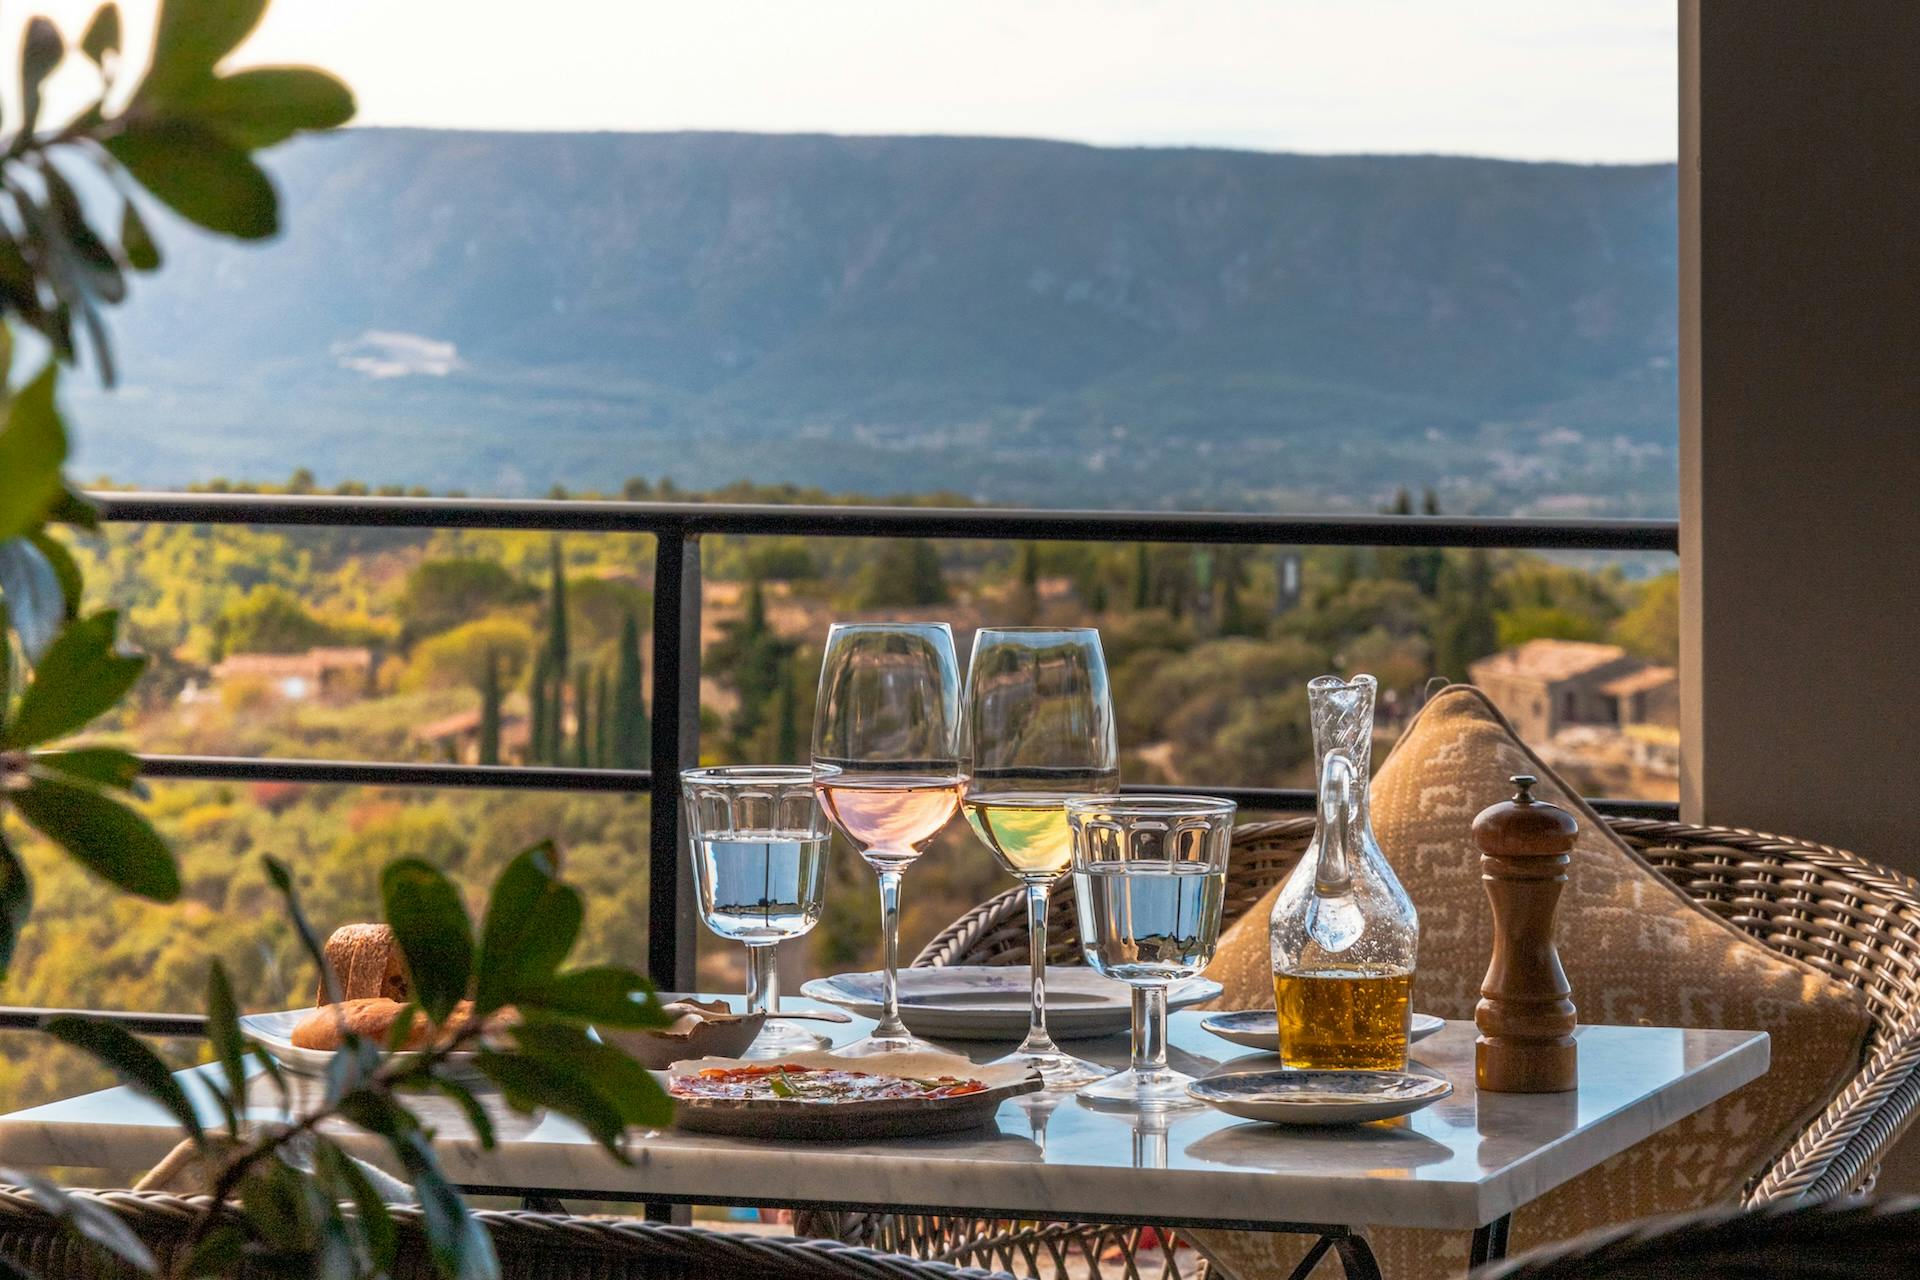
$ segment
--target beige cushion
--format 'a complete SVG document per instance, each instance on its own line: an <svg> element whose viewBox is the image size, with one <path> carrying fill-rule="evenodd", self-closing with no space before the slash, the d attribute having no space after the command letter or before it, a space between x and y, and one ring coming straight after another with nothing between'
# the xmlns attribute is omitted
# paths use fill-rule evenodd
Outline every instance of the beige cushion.
<svg viewBox="0 0 1920 1280"><path fill-rule="evenodd" d="M1623 842L1526 747L1478 689L1454 685L1433 698L1409 727L1377 774L1372 801L1373 830L1420 912L1421 935L1414 1007L1449 1018L1471 1018L1490 954L1490 916L1468 827L1479 810L1511 795L1510 775L1530 772L1542 780L1535 794L1572 809L1582 826L1558 920L1559 945L1582 1022L1765 1030L1773 1037L1769 1074L1517 1212L1511 1237L1515 1251L1610 1223L1738 1199L1745 1183L1781 1153L1859 1067L1870 1022L1865 1003L1851 988L1772 950L1686 897ZM1272 1007L1266 923L1277 887L1227 930L1210 974L1228 986L1220 1007ZM1465 1269L1468 1238L1462 1233L1382 1229L1369 1232L1387 1277L1455 1276ZM1303 1246L1298 1237L1203 1232L1195 1241L1236 1277L1284 1276Z"/></svg>

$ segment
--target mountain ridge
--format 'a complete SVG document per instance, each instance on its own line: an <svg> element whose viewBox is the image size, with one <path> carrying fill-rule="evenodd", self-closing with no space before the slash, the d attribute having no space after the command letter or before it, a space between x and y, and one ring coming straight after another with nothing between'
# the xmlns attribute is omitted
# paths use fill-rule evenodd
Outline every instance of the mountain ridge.
<svg viewBox="0 0 1920 1280"><path fill-rule="evenodd" d="M281 476L303 464L321 476L503 493L614 486L633 473L704 487L743 477L877 491L948 489L1039 505L1365 507L1399 484L1440 488L1452 509L1527 510L1543 502L1634 515L1672 510L1675 169L1409 156L1317 156L1198 147L1111 148L1028 139L682 132L665 134L356 130L286 148L273 163L287 203L284 239L260 250L163 229L171 261L115 318L127 386L118 396L85 395L87 467L138 484Z"/></svg>

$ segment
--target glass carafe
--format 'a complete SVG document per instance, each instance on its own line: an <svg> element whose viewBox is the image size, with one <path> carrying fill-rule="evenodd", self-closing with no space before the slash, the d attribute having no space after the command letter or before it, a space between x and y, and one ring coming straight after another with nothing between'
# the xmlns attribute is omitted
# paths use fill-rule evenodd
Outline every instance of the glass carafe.
<svg viewBox="0 0 1920 1280"><path fill-rule="evenodd" d="M1306 1069L1402 1069L1405 1065L1418 937L1418 915L1375 839L1370 824L1368 791L1376 680L1362 674L1349 682L1333 676L1316 677L1308 686L1318 780L1318 819L1312 842L1283 887L1271 914L1270 937L1281 1054L1288 1067Z"/></svg>

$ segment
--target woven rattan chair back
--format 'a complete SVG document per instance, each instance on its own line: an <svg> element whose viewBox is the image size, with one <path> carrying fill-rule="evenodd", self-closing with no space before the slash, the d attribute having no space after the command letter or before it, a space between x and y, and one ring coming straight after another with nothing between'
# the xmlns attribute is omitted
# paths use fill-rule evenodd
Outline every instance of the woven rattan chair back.
<svg viewBox="0 0 1920 1280"><path fill-rule="evenodd" d="M1843 850L1744 830L1638 819L1608 818L1611 829L1697 902L1781 953L1804 961L1859 990L1874 1021L1862 1070L1747 1190L1746 1205L1820 1200L1870 1186L1883 1155L1920 1111L1920 883ZM1131 1277L1135 1272L1114 1262L1114 1228L1049 1223L1003 1224L999 1233L975 1224L942 1233L925 1218L869 1218L853 1234L873 1245L966 1262L993 1260L1032 1275L1069 1275L1065 1268L1046 1269L1009 1257L1006 1244L1044 1233L1062 1252L1085 1252L1055 1237L1077 1232L1104 1239L1109 1269L1096 1274ZM913 962L915 966L1026 964L1028 955L1023 896L1016 888L991 898L943 929ZM1311 816L1242 825L1235 833L1225 909L1230 920L1245 912L1299 860L1314 828ZM1048 962L1080 962L1071 885L1052 896ZM1154 1232L1143 1275L1170 1275L1173 1242L1166 1232Z"/></svg>
<svg viewBox="0 0 1920 1280"><path fill-rule="evenodd" d="M541 1213L487 1211L477 1215L494 1242L506 1280L702 1280L722 1276L734 1280L1011 1280L1006 1274L882 1252L833 1240L760 1236L615 1218L595 1218ZM80 1241L21 1188L0 1187L0 1258L42 1280L132 1280L140 1273ZM207 1202L153 1192L77 1192L110 1209L166 1264ZM393 1207L400 1255L391 1280L436 1280L428 1258L418 1208ZM242 1276L277 1274L259 1268L242 1272Z"/></svg>

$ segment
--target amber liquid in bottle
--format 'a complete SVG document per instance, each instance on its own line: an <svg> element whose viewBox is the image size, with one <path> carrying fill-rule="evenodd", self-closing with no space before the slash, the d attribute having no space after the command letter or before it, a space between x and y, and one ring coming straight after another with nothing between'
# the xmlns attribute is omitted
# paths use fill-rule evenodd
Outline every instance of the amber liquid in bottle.
<svg viewBox="0 0 1920 1280"><path fill-rule="evenodd" d="M1411 972L1358 969L1329 969L1306 973L1285 973L1274 976L1281 1056L1288 1068L1400 1070L1405 1068L1410 1020Z"/></svg>

